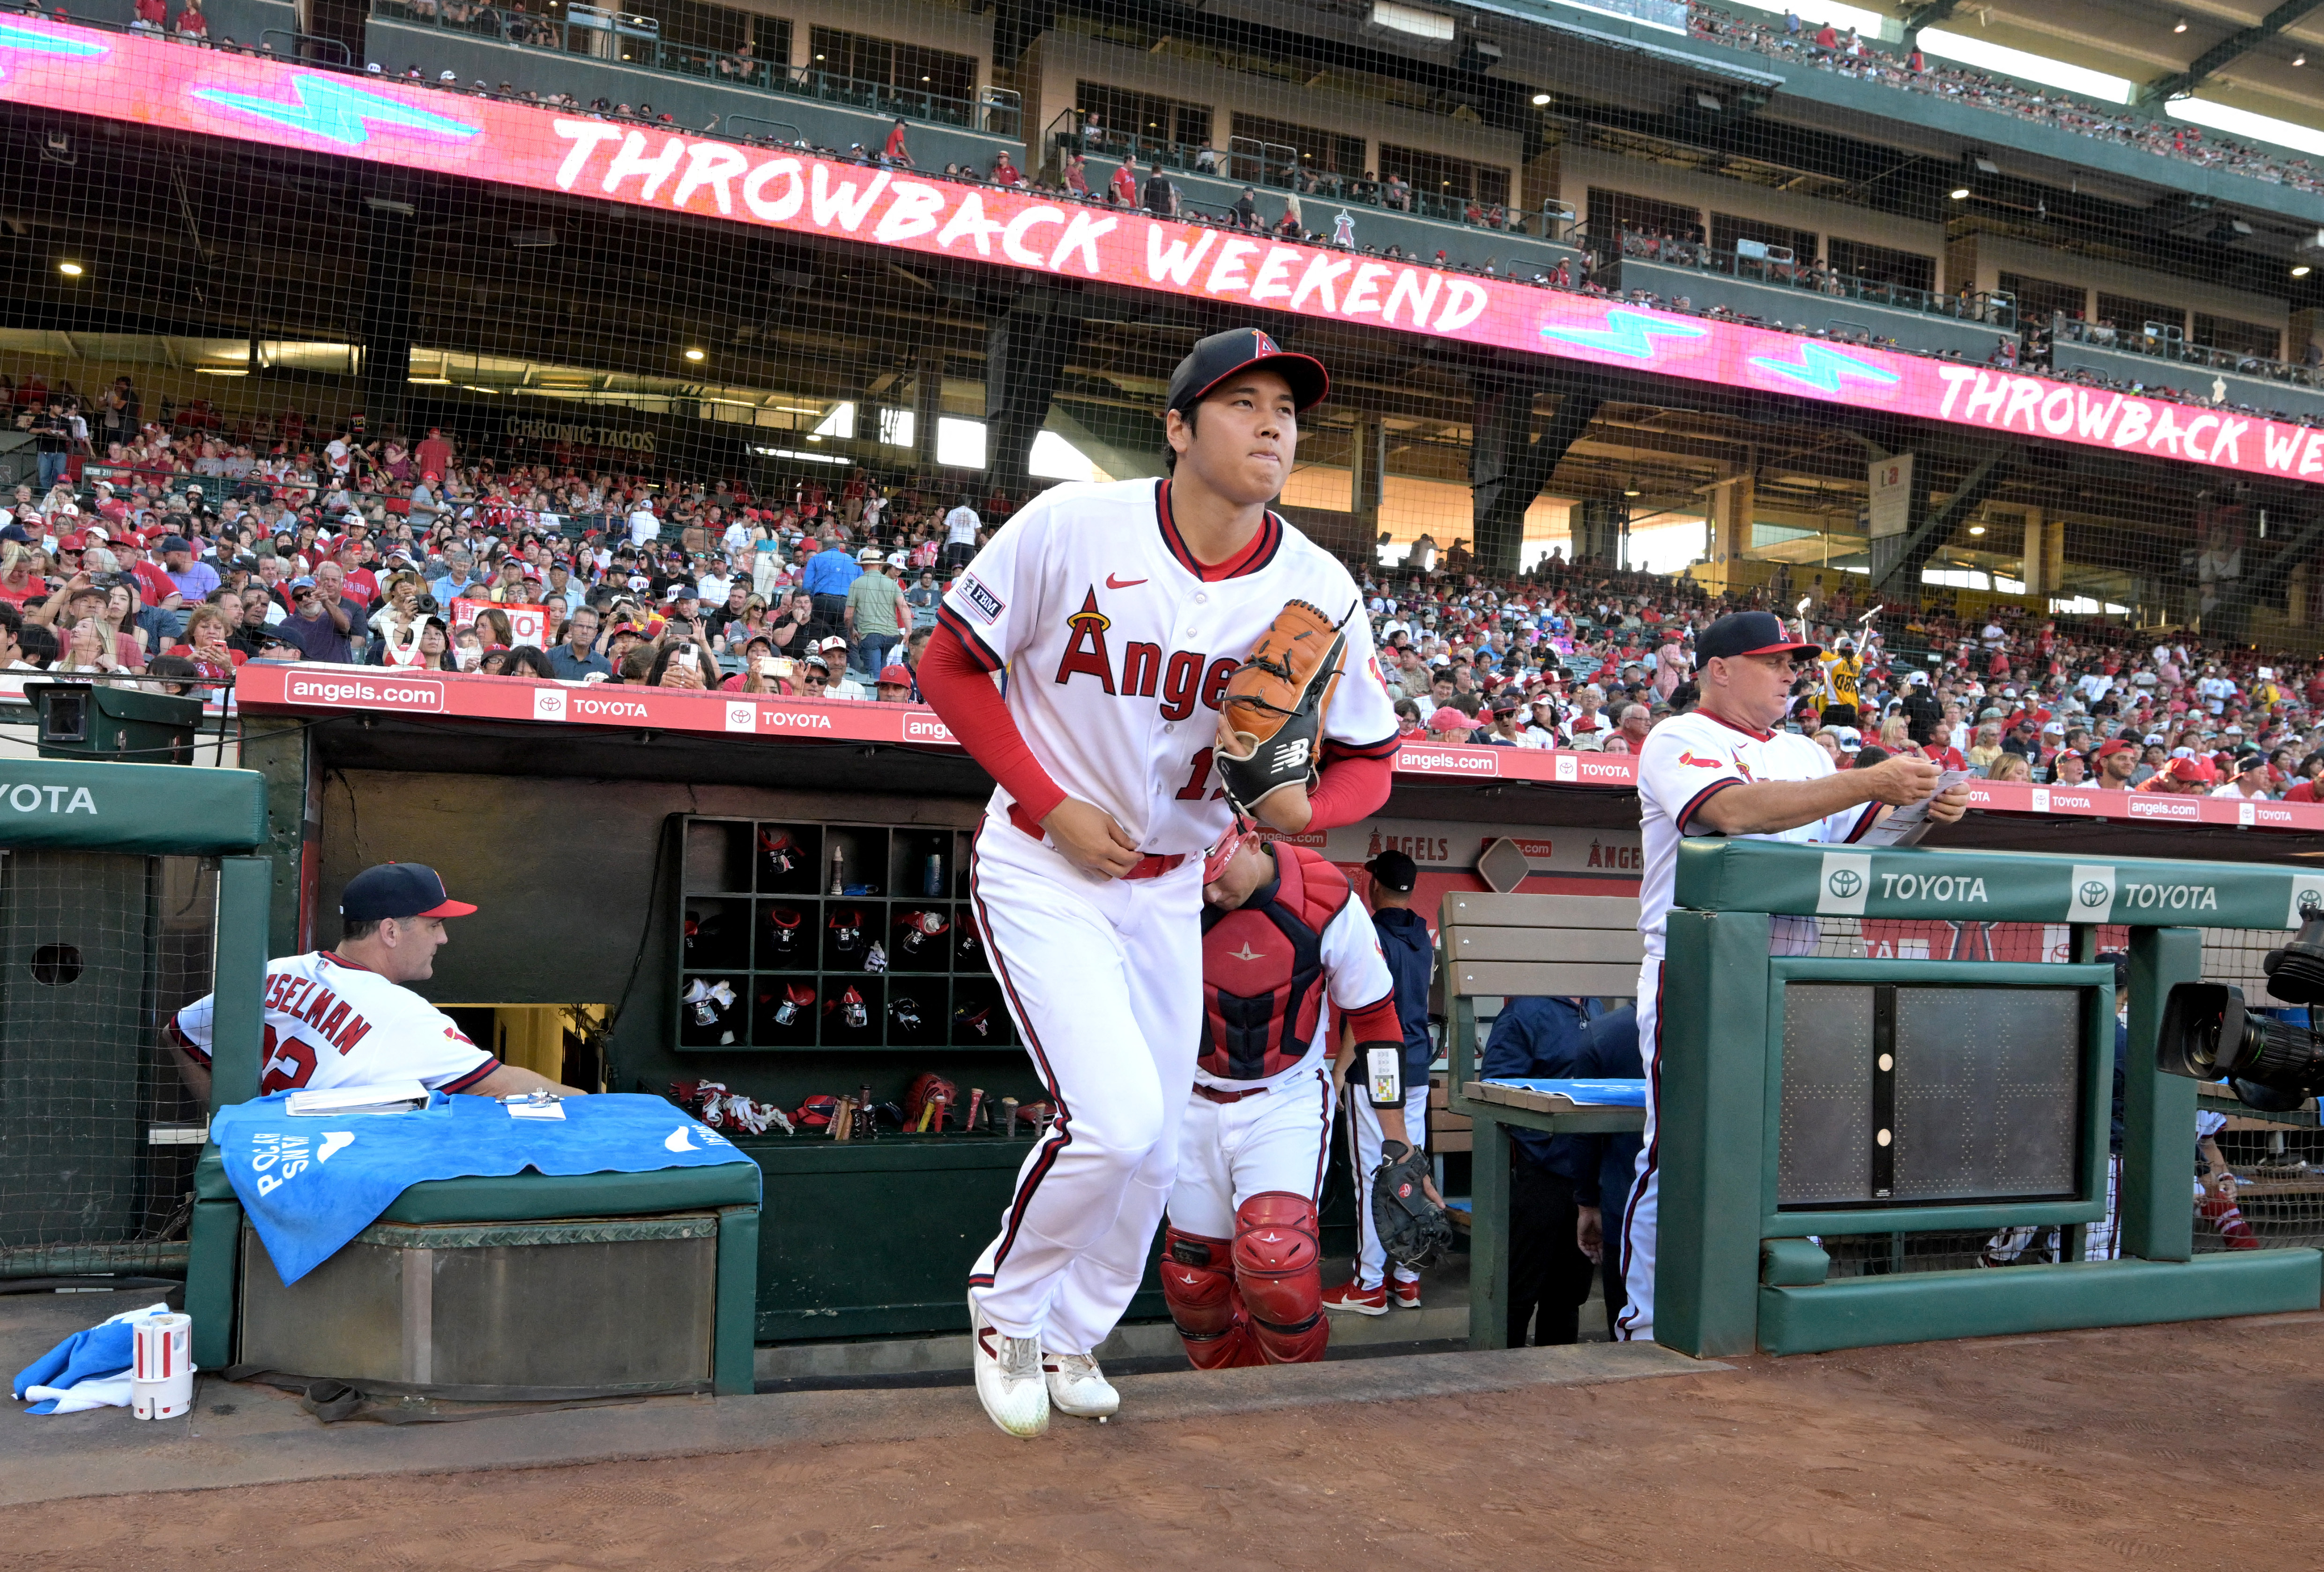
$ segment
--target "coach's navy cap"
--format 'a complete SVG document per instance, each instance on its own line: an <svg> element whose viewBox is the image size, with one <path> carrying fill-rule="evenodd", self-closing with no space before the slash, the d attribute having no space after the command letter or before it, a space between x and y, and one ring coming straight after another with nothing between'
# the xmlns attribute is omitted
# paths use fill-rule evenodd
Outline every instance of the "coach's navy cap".
<svg viewBox="0 0 2324 1572"><path fill-rule="evenodd" d="M1285 351L1265 332L1253 327L1216 334L1200 340L1173 372L1166 409L1183 411L1194 407L1224 380L1251 365L1260 364L1284 377L1289 384L1296 410L1305 411L1327 397L1330 385L1328 372L1321 362L1311 356Z"/></svg>
<svg viewBox="0 0 2324 1572"><path fill-rule="evenodd" d="M343 889L338 914L348 922L467 915L478 910L475 906L451 899L438 872L424 865L390 862L366 869L350 879Z"/></svg>
<svg viewBox="0 0 2324 1572"><path fill-rule="evenodd" d="M1387 849L1374 856L1365 866L1375 882L1394 892L1406 894L1412 891L1416 882L1417 869L1415 860L1406 852Z"/></svg>
<svg viewBox="0 0 2324 1572"><path fill-rule="evenodd" d="M1766 611L1746 611L1723 616L1696 638L1695 664L1699 671L1714 658L1789 652L1813 656L1821 653L1820 647L1791 637L1777 616Z"/></svg>

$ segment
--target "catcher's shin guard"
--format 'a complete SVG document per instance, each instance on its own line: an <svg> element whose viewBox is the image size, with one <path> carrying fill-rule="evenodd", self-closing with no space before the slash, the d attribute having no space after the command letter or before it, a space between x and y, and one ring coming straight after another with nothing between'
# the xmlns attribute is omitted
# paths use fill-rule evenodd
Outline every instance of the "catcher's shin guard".
<svg viewBox="0 0 2324 1572"><path fill-rule="evenodd" d="M1322 1305L1316 1213L1311 1199L1292 1192L1270 1191L1251 1196L1238 1209L1233 1255L1235 1280L1250 1314L1251 1333L1268 1363L1314 1362L1323 1358L1330 1330Z"/></svg>
<svg viewBox="0 0 2324 1572"><path fill-rule="evenodd" d="M1165 1301L1192 1363L1198 1369L1218 1369L1266 1363L1251 1343L1251 1330L1233 1277L1227 1267L1232 1250L1230 1241L1185 1233L1174 1227L1167 1227L1159 1273Z"/></svg>

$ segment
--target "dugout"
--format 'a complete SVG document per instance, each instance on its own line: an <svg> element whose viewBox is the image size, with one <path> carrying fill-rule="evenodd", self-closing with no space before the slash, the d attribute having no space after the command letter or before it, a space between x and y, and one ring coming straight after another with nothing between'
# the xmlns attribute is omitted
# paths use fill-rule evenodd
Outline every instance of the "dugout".
<svg viewBox="0 0 2324 1572"><path fill-rule="evenodd" d="M922 1070L1029 1103L1043 1096L980 960L961 951L965 851L989 785L922 710L649 690L622 695L623 712L582 715L575 693L503 678L435 679L411 694L337 694L327 702L298 685L298 667L244 672L243 764L265 780L273 883L268 950L279 955L333 941L336 892L356 869L392 858L429 861L483 911L458 925L427 988L515 1061L614 1090L663 1093L673 1080L710 1079L787 1108L820 1093L897 1100ZM964 1322L959 1287L971 1255L990 1235L1031 1135L884 1135L868 1143L772 1134L734 1138L766 1174L755 1335L762 1344L956 1332ZM1348 866L1392 843L1424 865L1419 909L1433 913L1446 889L1499 887L1536 893L1634 894L1637 877L1636 799L1616 758L1437 748L1407 749L1384 814L1326 838L1325 854ZM2265 831L2200 820L2159 823L2034 810L2024 787L1979 783L1987 801L1957 834L1962 846L2264 861L2324 850L2324 814ZM844 909L882 935L893 959L886 974L869 974L834 944L831 919ZM691 1020L681 997L694 979L728 982L742 1006L713 1025ZM906 913L945 914L945 942L908 958L898 947ZM1465 1119L1439 1125L1452 1194L1467 1190ZM768 912L795 910L812 940L795 955L774 954ZM1980 933L1997 958L2047 942L2040 924ZM1868 933L1877 946L1945 943L1946 924ZM791 872L770 868L761 831L787 834L804 855ZM813 1020L773 1018L790 983L814 990ZM851 986L863 997L866 1025L849 1027L838 997ZM890 1007L906 997L918 1003L918 1027L899 1027ZM1162 1305L1150 1288L1131 1315L1158 1319ZM536 721L544 696L565 699L562 719ZM829 896L834 849L850 895ZM967 1024L986 1010L989 1036Z"/></svg>

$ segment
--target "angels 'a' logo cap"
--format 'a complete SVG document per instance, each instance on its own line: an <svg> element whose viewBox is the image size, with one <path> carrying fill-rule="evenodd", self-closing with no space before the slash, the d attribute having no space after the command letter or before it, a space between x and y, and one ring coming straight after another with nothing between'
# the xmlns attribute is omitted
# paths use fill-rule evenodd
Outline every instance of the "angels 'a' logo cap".
<svg viewBox="0 0 2324 1572"><path fill-rule="evenodd" d="M420 917L451 917L475 914L476 906L451 899L440 877L432 868L418 864L385 863L364 869L350 879L343 889L338 914L348 922L360 922Z"/></svg>
<svg viewBox="0 0 2324 1572"><path fill-rule="evenodd" d="M1325 366L1313 356L1284 351L1266 332L1252 327L1216 334L1200 340L1175 370L1169 385L1167 409L1184 411L1194 407L1227 379L1244 369L1259 364L1284 377L1290 386L1296 410L1305 411L1327 397L1331 382Z"/></svg>
<svg viewBox="0 0 2324 1572"><path fill-rule="evenodd" d="M1748 611L1723 615L1696 638L1695 664L1699 671L1713 658L1792 652L1812 657L1821 653L1820 647L1790 636L1778 616L1766 611Z"/></svg>

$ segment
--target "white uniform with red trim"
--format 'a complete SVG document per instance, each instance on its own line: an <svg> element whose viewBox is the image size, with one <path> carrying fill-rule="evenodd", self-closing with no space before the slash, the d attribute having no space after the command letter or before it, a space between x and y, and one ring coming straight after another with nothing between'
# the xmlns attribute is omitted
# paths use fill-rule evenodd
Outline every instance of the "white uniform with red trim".
<svg viewBox="0 0 2324 1572"><path fill-rule="evenodd" d="M1648 1085L1644 1141L1623 1227L1628 1303L1617 1323L1625 1339L1652 1340L1658 1190L1659 1000L1666 921L1674 902L1677 851L1693 814L1717 792L1748 782L1818 780L1835 772L1833 758L1820 745L1797 732L1752 732L1699 709L1655 725L1638 756L1637 775L1645 862L1639 924L1645 950L1637 999L1639 1042ZM1858 837L1877 815L1877 805L1865 804L1793 829L1750 837L1794 842L1844 842ZM1819 934L1814 917L1776 916L1771 946L1775 953L1803 953L1812 949Z"/></svg>
<svg viewBox="0 0 2324 1572"><path fill-rule="evenodd" d="M271 961L264 992L261 1095L295 1089L366 1085L414 1078L434 1089L458 1092L486 1078L502 1062L467 1039L454 1021L415 992L327 951ZM173 1040L205 1067L211 1062L214 996L207 996L180 1010L169 1025Z"/></svg>
<svg viewBox="0 0 2324 1572"><path fill-rule="evenodd" d="M993 1327L1007 1337L1038 1337L1050 1353L1087 1354L1111 1331L1137 1289L1177 1169L1178 1126L1194 1068L1201 1004L1200 858L1230 823L1211 759L1220 699L1228 678L1288 600L1303 599L1347 621L1346 666L1324 720L1325 755L1391 756L1397 729L1352 580L1340 564L1273 514L1236 560L1205 568L1190 554L1170 518L1167 480L1056 486L1031 502L995 535L946 593L939 618L989 669L1006 669L1005 703L1028 749L1062 790L1110 813L1148 858L1130 879L1098 880L1078 872L997 787L972 857L972 896L1010 1010L1058 1111L1025 1163L998 1236L972 1271L972 1295Z"/></svg>

